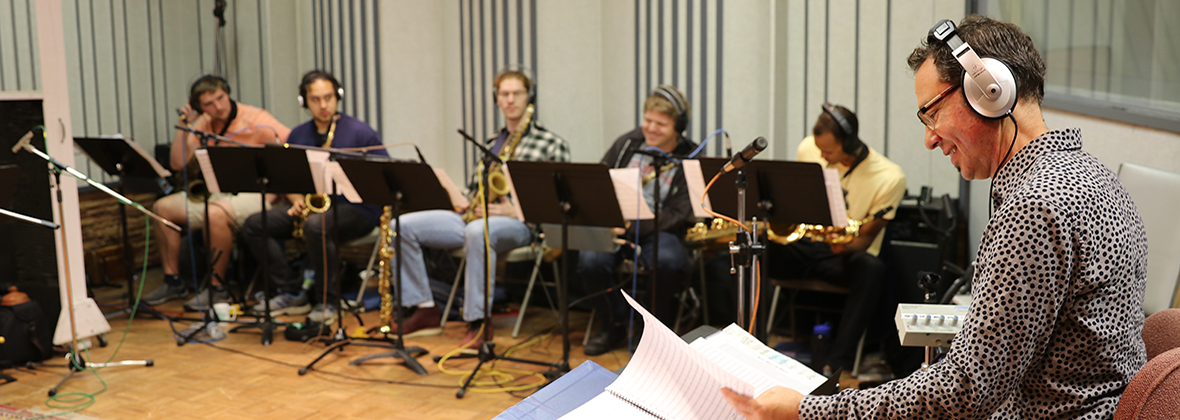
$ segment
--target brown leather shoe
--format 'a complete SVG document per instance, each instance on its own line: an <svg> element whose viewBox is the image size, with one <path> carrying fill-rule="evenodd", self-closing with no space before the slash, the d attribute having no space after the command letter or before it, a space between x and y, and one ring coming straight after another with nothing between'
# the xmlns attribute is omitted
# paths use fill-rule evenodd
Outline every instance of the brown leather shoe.
<svg viewBox="0 0 1180 420"><path fill-rule="evenodd" d="M441 316L440 310L436 307L423 308L419 307L406 319L404 326L403 337L409 338L442 334L443 330L440 328ZM397 325L395 322L391 327L393 332L397 332Z"/></svg>
<svg viewBox="0 0 1180 420"><path fill-rule="evenodd" d="M484 341L492 339L492 331L484 331L484 334L479 334L481 330L478 326L474 326L473 324L469 324L466 333L460 342L460 346L465 349L474 350L478 350Z"/></svg>

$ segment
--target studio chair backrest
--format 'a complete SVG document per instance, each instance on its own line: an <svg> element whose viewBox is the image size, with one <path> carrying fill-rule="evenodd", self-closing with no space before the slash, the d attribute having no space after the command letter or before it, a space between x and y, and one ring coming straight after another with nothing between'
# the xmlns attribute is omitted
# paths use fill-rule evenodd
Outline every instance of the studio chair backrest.
<svg viewBox="0 0 1180 420"><path fill-rule="evenodd" d="M1175 420L1180 414L1180 347L1163 353L1149 361L1134 377L1128 385L1121 398L1114 417L1115 420Z"/></svg>
<svg viewBox="0 0 1180 420"><path fill-rule="evenodd" d="M1180 202L1180 174L1150 168L1129 163L1122 163L1119 168L1118 177L1134 201L1148 233L1148 246L1149 250L1146 293L1144 303L1144 309L1147 314L1153 314L1167 308L1177 306L1177 288L1180 277L1180 218L1177 218L1175 204Z"/></svg>
<svg viewBox="0 0 1180 420"><path fill-rule="evenodd" d="M1180 348L1180 309L1174 308L1169 308L1151 315L1145 321L1142 335L1146 348L1148 361L1159 355L1176 348Z"/></svg>

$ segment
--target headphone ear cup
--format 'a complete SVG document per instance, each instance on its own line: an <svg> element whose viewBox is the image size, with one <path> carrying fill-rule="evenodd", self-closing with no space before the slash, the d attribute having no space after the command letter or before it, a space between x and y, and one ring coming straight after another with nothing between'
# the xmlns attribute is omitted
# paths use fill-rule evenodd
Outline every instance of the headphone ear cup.
<svg viewBox="0 0 1180 420"><path fill-rule="evenodd" d="M989 99L983 94L985 86L981 86L965 71L962 92L970 107L978 114L986 118L996 119L1001 118L1011 113L1017 102L1017 84L1013 74L1006 64L994 58L985 57L980 59L995 79L999 86L1000 94L996 99Z"/></svg>

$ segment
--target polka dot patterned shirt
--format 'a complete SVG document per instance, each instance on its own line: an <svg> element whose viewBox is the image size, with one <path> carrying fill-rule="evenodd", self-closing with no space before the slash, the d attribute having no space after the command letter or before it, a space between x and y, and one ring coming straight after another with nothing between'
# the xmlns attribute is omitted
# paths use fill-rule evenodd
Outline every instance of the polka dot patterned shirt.
<svg viewBox="0 0 1180 420"><path fill-rule="evenodd" d="M900 418L927 419L1111 419L1125 386L1146 361L1144 344L1141 337L1147 258L1147 244L1143 223L1130 197L1111 170L1081 148L1080 129L1049 131L1022 149L996 175L992 199L996 208L981 241L968 318L944 360L904 378L867 390L846 390L834 396L804 398L800 408L801 419Z"/></svg>

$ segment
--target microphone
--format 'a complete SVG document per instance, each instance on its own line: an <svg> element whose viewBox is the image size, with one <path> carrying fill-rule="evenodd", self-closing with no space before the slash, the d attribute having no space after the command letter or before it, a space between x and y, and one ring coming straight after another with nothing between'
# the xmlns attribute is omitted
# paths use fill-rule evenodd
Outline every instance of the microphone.
<svg viewBox="0 0 1180 420"><path fill-rule="evenodd" d="M733 156L722 169L721 173L727 173L742 167L753 159L753 157L765 149L768 145L768 141L763 137L758 137L738 153Z"/></svg>
<svg viewBox="0 0 1180 420"><path fill-rule="evenodd" d="M40 128L35 128L24 135L12 148L12 153L18 153L22 149L29 145L35 134L43 134Z"/></svg>

